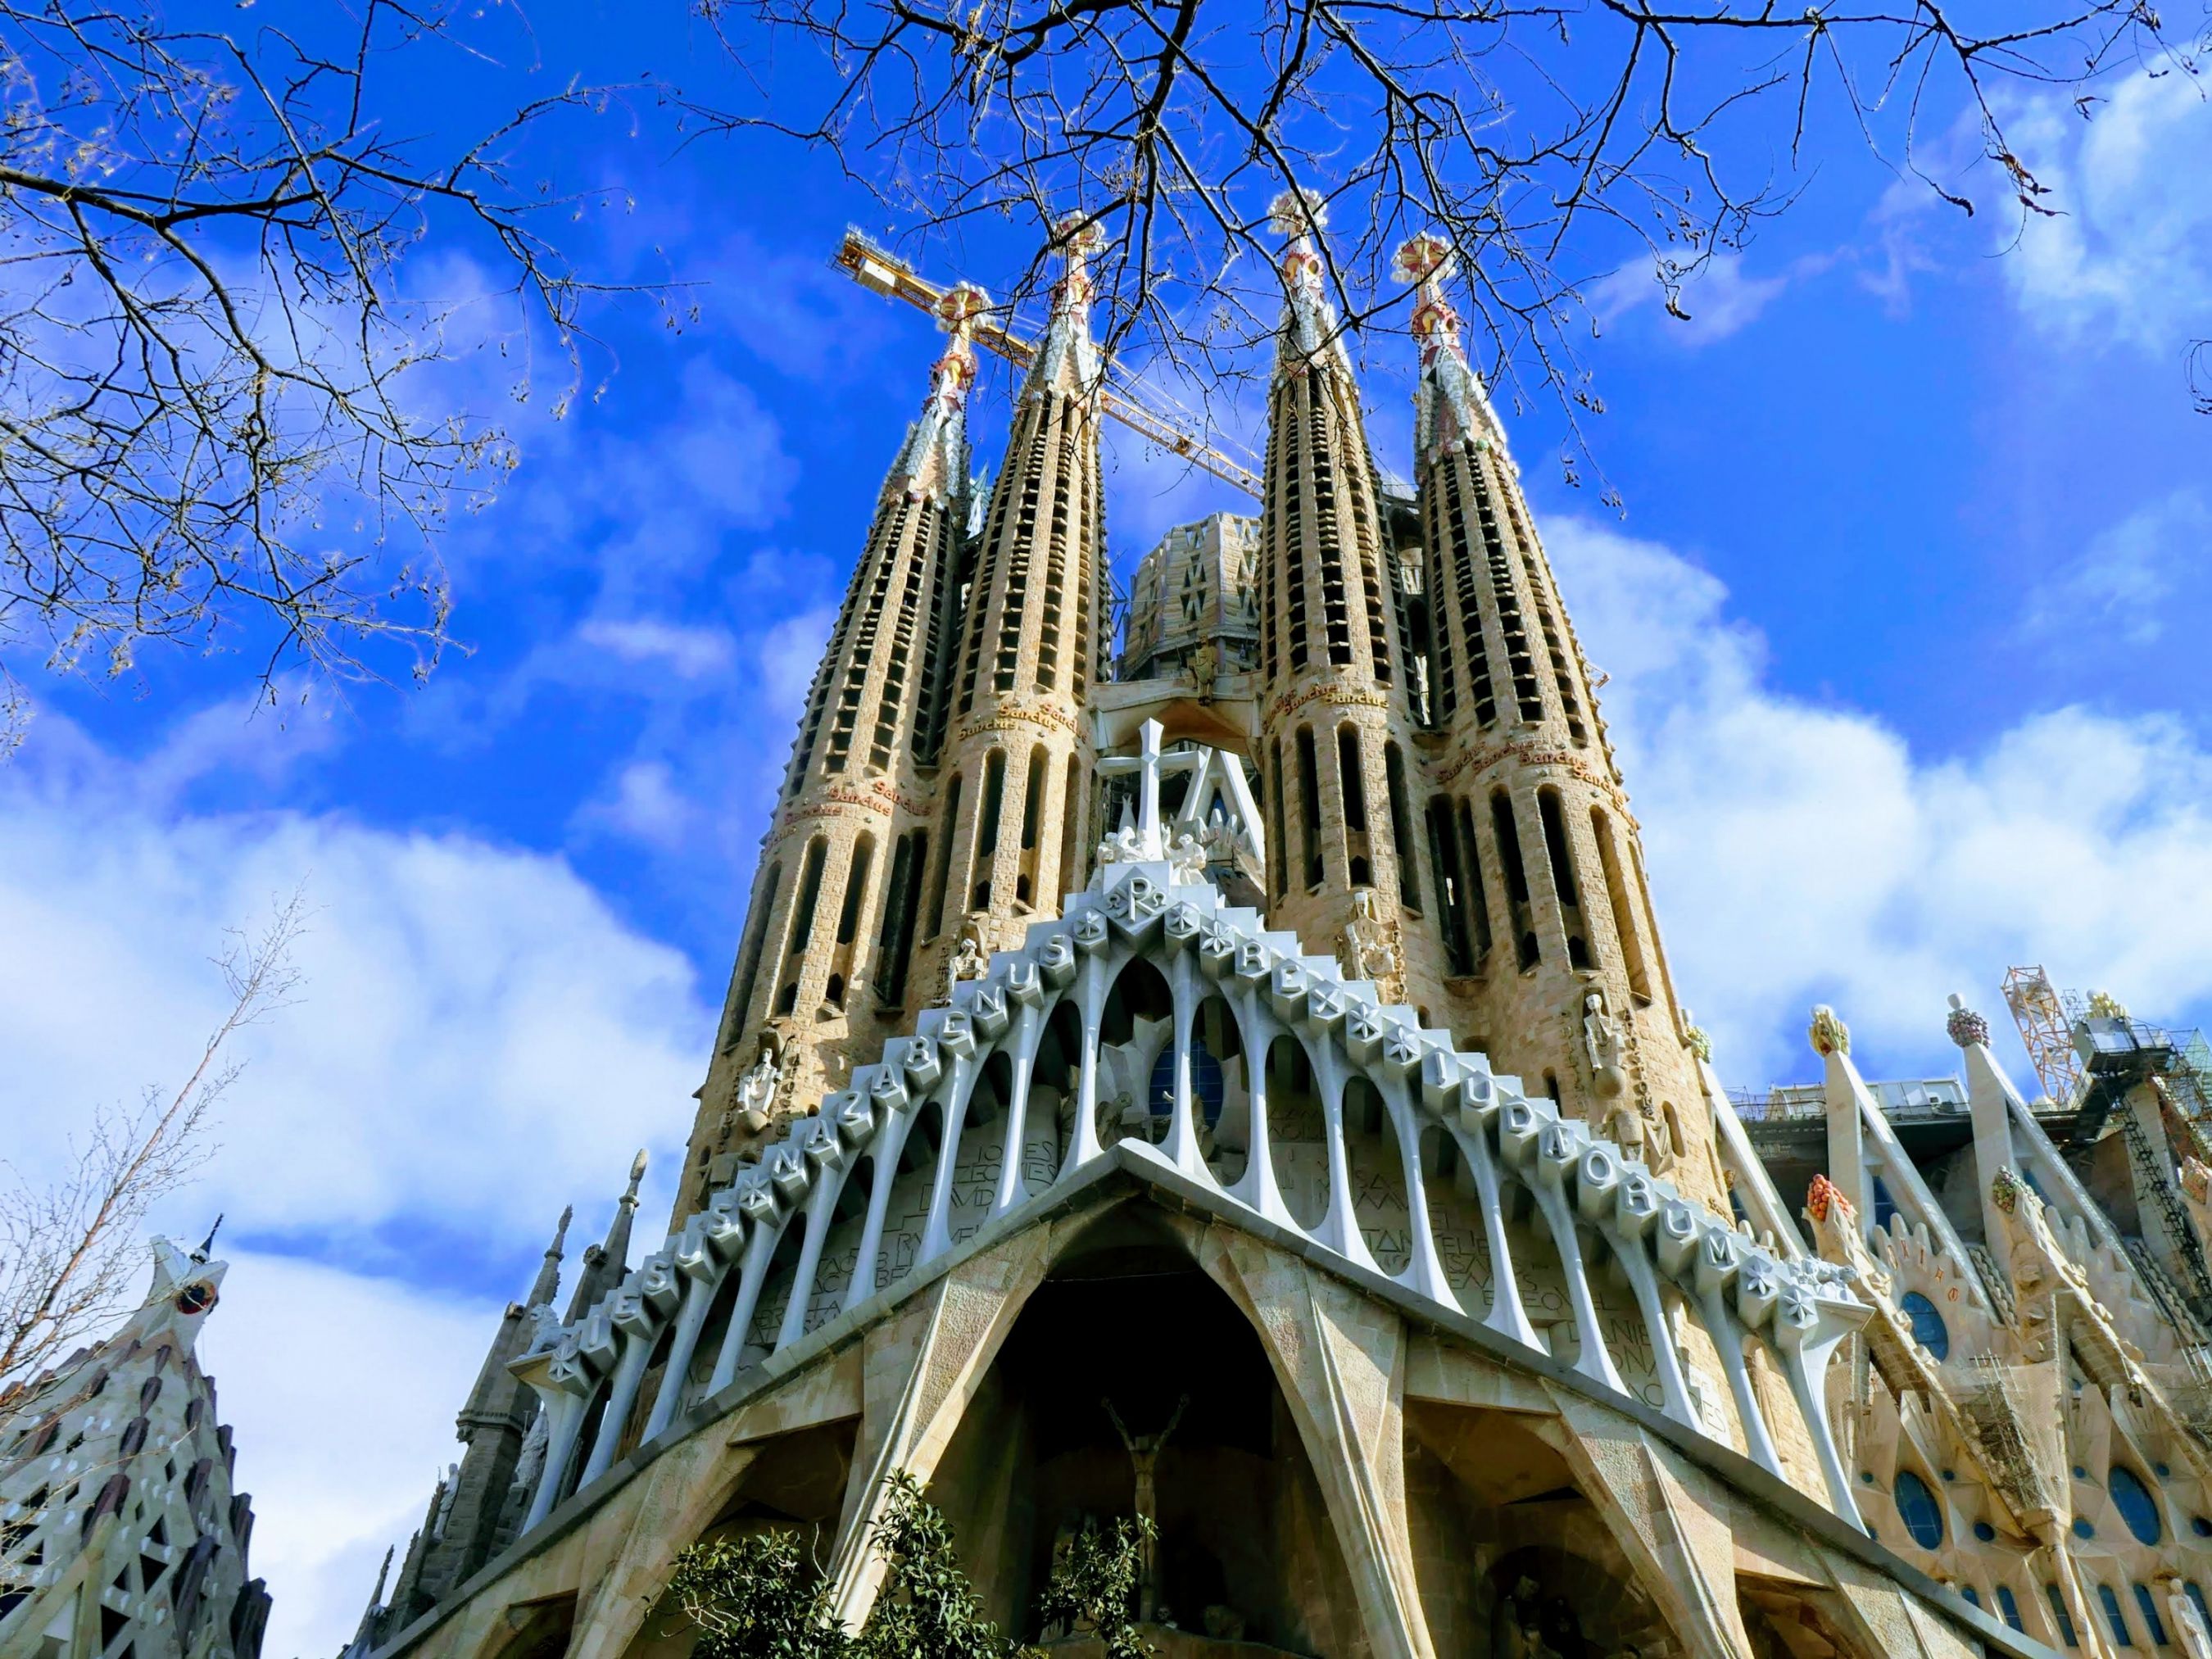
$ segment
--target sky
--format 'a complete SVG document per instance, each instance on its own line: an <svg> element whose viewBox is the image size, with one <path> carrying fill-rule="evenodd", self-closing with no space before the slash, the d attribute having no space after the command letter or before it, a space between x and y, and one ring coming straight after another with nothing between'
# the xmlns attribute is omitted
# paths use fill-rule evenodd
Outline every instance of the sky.
<svg viewBox="0 0 2212 1659"><path fill-rule="evenodd" d="M192 1238L221 1211L231 1278L202 1340L259 1515L252 1561L275 1594L270 1654L329 1654L349 1634L386 1547L404 1543L453 1444L451 1423L506 1300L521 1291L562 1206L577 1205L576 1243L603 1231L636 1146L653 1153L636 1248L657 1245L775 784L879 478L921 396L937 341L925 318L856 289L826 263L846 222L894 228L823 156L760 137L696 137L614 116L575 138L568 165L622 185L635 204L578 233L605 267L684 283L680 328L643 303L595 316L603 392L554 419L550 375L515 400L514 362L486 351L458 374L465 396L508 404L522 462L495 501L459 520L444 546L462 644L422 688L288 684L281 709L258 708L243 658L149 654L121 682L54 681L15 657L39 705L26 743L0 775L0 1109L19 1167L51 1168L95 1111L185 1073L222 1004L211 956L298 888L312 910L299 1000L246 1034L211 1163L156 1221ZM2014 962L2178 1024L2212 1022L2212 732L2207 714L2212 422L2190 411L2180 351L2212 326L2212 112L2185 77L2118 76L2094 123L2056 99L2012 106L2058 216L1964 216L1847 149L1805 179L1796 206L1691 287L1678 321L1633 266L1594 283L1595 460L1626 507L1562 482L1556 410L1511 412L1515 450L1623 757L1673 974L1732 1085L1810 1079L1808 1008L1834 1005L1869 1076L1948 1074L1945 993L1994 1014L2002 1060L2033 1090L1996 988ZM1237 500L1117 439L1107 492L1111 556L1123 575L1167 526ZM708 44L607 7L533 13L544 75L616 48L680 66ZM1409 474L1404 340L1362 341L1381 458ZM416 280L467 293L483 271L432 241ZM975 424L985 462L1004 433L1004 383L986 381Z"/></svg>

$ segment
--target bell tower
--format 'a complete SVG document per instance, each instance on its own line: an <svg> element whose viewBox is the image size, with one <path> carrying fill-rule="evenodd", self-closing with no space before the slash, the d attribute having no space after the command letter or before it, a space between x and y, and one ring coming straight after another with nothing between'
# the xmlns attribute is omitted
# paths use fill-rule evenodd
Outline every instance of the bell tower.
<svg viewBox="0 0 2212 1659"><path fill-rule="evenodd" d="M1051 317L1014 405L1009 443L975 550L963 621L945 666L948 708L935 782L938 815L917 964L924 1006L945 997L953 977L980 968L994 949L1012 943L1030 918L1057 916L1062 894L1083 882L1093 757L1082 712L1102 673L1107 589L1099 458L1101 362L1089 328L1091 283L1088 265L1103 238L1082 215L1068 215L1055 228L1065 271L1054 293Z"/></svg>
<svg viewBox="0 0 2212 1659"><path fill-rule="evenodd" d="M775 1121L841 1085L856 1054L878 1046L914 1003L915 933L931 836L935 720L943 706L945 644L957 620L969 499L966 403L976 372L972 330L989 302L981 289L964 283L947 291L936 310L948 344L932 368L930 391L881 487L872 525L811 691L755 878L746 922L679 1189L678 1216L698 1206L709 1186L728 1181L738 1154L772 1131Z"/></svg>
<svg viewBox="0 0 2212 1659"><path fill-rule="evenodd" d="M1271 922L1345 958L1348 970L1383 985L1387 998L1432 1006L1443 992L1440 955L1423 931L1406 925L1421 909L1422 892L1411 806L1413 720L1408 672L1394 639L1394 614L1402 610L1395 561L1388 549L1359 393L1340 324L1323 288L1320 204L1310 195L1286 191L1273 206L1273 227L1288 240L1280 266L1285 301L1270 386L1260 550L1259 753L1267 783L1268 865L1267 896Z"/></svg>
<svg viewBox="0 0 2212 1659"><path fill-rule="evenodd" d="M1445 294L1450 250L1440 237L1417 236L1398 250L1399 275L1419 286L1412 329L1420 355L1414 429L1419 507L1426 550L1436 718L1442 738L1421 808L1455 1021L1498 1066L1631 1148L1641 1144L1655 1170L1711 1200L1721 1197L1703 1088L1661 948L1637 827L1590 687L1589 672L1538 538L1499 421L1462 345L1459 319Z"/></svg>

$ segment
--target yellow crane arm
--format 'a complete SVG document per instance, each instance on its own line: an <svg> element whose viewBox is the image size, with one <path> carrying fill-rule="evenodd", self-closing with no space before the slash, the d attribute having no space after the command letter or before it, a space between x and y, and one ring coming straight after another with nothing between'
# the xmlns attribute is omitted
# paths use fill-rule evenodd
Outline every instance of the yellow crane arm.
<svg viewBox="0 0 2212 1659"><path fill-rule="evenodd" d="M1253 470L1206 443L1201 437L1124 392L1109 386L1101 392L1103 410L1156 445L1260 500L1262 495L1262 481ZM848 228L833 263L866 289L931 311L947 290L918 274L910 264L879 246L858 230ZM1034 361L1036 347L986 318L978 321L974 336L977 343L1024 369Z"/></svg>

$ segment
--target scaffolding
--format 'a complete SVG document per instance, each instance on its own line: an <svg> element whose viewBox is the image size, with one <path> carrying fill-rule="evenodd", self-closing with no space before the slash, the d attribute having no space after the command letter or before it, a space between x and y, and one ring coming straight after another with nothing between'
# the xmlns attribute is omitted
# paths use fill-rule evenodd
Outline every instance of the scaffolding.
<svg viewBox="0 0 2212 1659"><path fill-rule="evenodd" d="M2056 1106L2067 1106L2081 1086L2083 1069L2075 1050L2069 1011L2041 965L2009 967L2003 982L2002 992L2045 1096Z"/></svg>

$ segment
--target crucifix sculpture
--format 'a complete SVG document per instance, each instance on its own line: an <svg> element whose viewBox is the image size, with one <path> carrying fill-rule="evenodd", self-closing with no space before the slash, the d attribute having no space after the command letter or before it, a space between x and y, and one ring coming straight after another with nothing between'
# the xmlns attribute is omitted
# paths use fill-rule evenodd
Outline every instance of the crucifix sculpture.
<svg viewBox="0 0 2212 1659"><path fill-rule="evenodd" d="M1109 1400L1101 1401L1131 1457L1134 1478L1136 1516L1139 1522L1139 1619L1142 1623L1156 1623L1158 1612L1158 1540L1156 1466L1160 1453L1188 1405L1188 1395L1183 1395L1165 1427L1152 1435L1132 1436ZM1158 725L1147 722L1155 732Z"/></svg>

